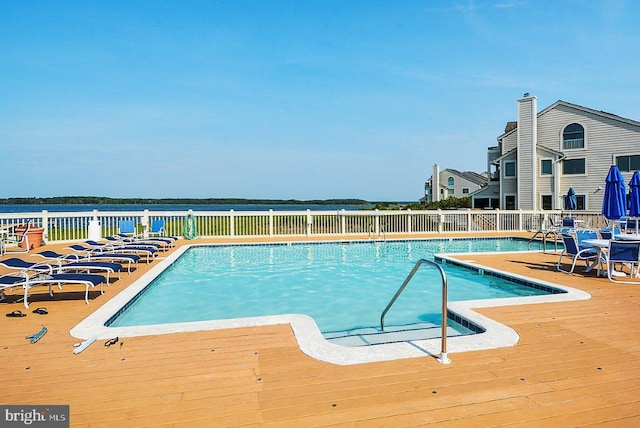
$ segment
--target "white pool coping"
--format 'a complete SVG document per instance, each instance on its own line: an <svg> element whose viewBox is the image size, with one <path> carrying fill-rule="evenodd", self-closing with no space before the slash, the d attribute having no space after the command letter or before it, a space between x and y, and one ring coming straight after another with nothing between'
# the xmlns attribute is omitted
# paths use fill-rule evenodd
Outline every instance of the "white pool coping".
<svg viewBox="0 0 640 428"><path fill-rule="evenodd" d="M216 246L230 244L194 244L181 247L154 266L139 279L123 290L69 331L73 337L85 340L95 336L100 340L116 337L130 337L271 325L290 324L301 351L313 358L338 365L347 365L421 357L426 355L439 356L441 351L441 338L358 347L347 347L334 344L326 340L311 317L301 314L294 314L152 325L129 327L106 327L107 321L191 247L207 245ZM472 310L478 308L583 300L590 299L591 295L581 290L501 271L478 264L472 260L461 261L460 257L472 257L478 253L455 254L455 259L444 254L435 255L445 260L454 260L460 264L559 289L567 293L534 296L448 302L448 310L485 329L485 333L447 338L447 350L449 355L461 352L514 346L520 340L517 332L507 326ZM510 252L499 252L505 255Z"/></svg>

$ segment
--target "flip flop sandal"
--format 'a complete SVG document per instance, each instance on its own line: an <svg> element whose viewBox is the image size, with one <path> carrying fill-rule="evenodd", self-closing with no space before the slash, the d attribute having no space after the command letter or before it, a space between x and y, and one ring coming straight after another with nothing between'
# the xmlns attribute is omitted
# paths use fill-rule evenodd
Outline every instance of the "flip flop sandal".
<svg viewBox="0 0 640 428"><path fill-rule="evenodd" d="M26 339L29 339L32 344L37 342L40 338L46 334L48 330L47 330L46 326L43 326L41 330L37 333L32 335L26 336Z"/></svg>
<svg viewBox="0 0 640 428"><path fill-rule="evenodd" d="M47 309L43 307L40 307L36 309L31 312L38 314L43 315L49 314L48 313Z"/></svg>
<svg viewBox="0 0 640 428"><path fill-rule="evenodd" d="M6 317L24 317L27 315L18 310L13 310L15 311L6 314Z"/></svg>
<svg viewBox="0 0 640 428"><path fill-rule="evenodd" d="M106 347L110 347L111 345L115 345L117 342L118 344L119 338L117 337L114 338L109 340L104 343L105 348Z"/></svg>

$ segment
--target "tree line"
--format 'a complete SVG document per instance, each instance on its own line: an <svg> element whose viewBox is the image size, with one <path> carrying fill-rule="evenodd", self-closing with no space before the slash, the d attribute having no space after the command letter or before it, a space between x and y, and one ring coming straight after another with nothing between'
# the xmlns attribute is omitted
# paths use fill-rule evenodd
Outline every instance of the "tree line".
<svg viewBox="0 0 640 428"><path fill-rule="evenodd" d="M218 198L117 198L94 196L62 196L60 197L28 197L0 198L0 204L11 205L122 205L138 205L142 204L147 205L245 205L249 204L262 205L283 205L285 204L296 205L366 205L370 203L360 199L337 199L315 200L303 200L289 199L285 200L275 199Z"/></svg>
<svg viewBox="0 0 640 428"><path fill-rule="evenodd" d="M468 196L463 198L452 197L439 201L434 201L426 204L422 203L409 204L405 205L400 205L388 202L379 202L375 204L374 209L385 210L401 210L405 209L420 210L452 209L467 208L472 208L472 198Z"/></svg>

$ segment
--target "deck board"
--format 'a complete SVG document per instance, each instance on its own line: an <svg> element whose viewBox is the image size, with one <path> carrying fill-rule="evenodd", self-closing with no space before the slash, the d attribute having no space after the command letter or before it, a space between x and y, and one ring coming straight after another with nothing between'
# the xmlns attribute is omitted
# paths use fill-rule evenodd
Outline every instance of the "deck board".
<svg viewBox="0 0 640 428"><path fill-rule="evenodd" d="M368 427L409 426L600 426L623 427L640 425L640 286L612 284L607 279L579 273L569 275L556 272L557 254L474 255L473 260L492 267L588 291L593 298L583 301L486 308L476 310L517 330L521 340L511 348L450 354L452 365L442 365L429 357L347 366L338 366L315 360L300 351L289 325L281 325L127 338L120 344L107 348L97 341L78 356L71 353L77 340L68 334L72 327L154 265L141 264L131 275L124 274L100 295L96 292L90 294L90 305L84 305L82 287L66 287L51 300L44 287L32 297L29 311L11 296L0 307L6 313L18 309L28 314L27 318L0 318L0 359L3 365L0 401L4 404L70 404L73 427L152 426L192 427L231 426L257 427L344 426ZM44 323L49 331L37 344L31 344L23 337L38 331ZM46 306L50 314L42 316L30 313L32 308ZM48 246L56 251L63 246Z"/></svg>

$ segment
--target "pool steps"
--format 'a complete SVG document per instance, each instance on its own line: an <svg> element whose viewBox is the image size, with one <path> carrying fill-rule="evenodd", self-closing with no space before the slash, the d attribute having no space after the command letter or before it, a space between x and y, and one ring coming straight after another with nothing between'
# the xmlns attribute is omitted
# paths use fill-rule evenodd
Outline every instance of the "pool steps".
<svg viewBox="0 0 640 428"><path fill-rule="evenodd" d="M322 333L326 340L334 344L351 347L377 345L381 344L419 340L433 339L441 337L441 325L426 322L408 325L390 326L385 326L385 332L375 327L366 327L341 331ZM456 324L455 327L448 326L447 330L447 337L459 336L473 334L474 332Z"/></svg>

